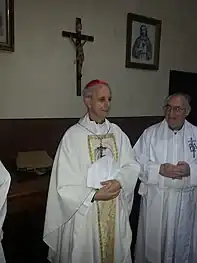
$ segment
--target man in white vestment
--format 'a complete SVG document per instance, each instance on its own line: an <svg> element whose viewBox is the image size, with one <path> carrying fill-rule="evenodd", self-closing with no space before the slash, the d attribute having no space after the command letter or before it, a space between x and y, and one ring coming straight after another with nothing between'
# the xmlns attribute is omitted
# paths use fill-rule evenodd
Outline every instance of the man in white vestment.
<svg viewBox="0 0 197 263"><path fill-rule="evenodd" d="M140 175L141 183L139 193L142 197L141 202L135 260L136 263L197 263L197 164L197 128L186 120L190 110L190 97L186 94L176 93L171 95L166 99L164 107L165 119L161 122L146 129L139 139L134 147L136 158L141 165L141 171Z"/></svg>
<svg viewBox="0 0 197 263"><path fill-rule="evenodd" d="M132 236L129 221L129 216L133 201L133 195L135 186L140 170L139 164L134 160L133 153L129 140L125 133L116 125L107 121L106 116L110 108L111 98L111 90L106 82L99 80L93 80L84 89L83 94L84 102L87 108L87 114L76 124L67 130L61 141L57 151L53 166L49 190L45 221L44 236L44 240L49 247L49 262L58 263L131 263L130 247Z"/></svg>
<svg viewBox="0 0 197 263"><path fill-rule="evenodd" d="M8 172L3 165L1 161L0 162L0 263L4 263L6 262L3 249L1 242L3 238L3 231L2 229L7 211L7 196L9 189L11 181L11 178Z"/></svg>

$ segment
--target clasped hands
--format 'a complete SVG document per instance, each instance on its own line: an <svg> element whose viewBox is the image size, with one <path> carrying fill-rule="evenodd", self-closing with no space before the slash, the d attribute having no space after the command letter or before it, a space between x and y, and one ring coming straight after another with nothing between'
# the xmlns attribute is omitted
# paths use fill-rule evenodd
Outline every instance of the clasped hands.
<svg viewBox="0 0 197 263"><path fill-rule="evenodd" d="M183 161L180 161L176 164L178 165L174 165L169 163L162 164L160 167L160 172L159 172L162 176L174 179L179 179L180 181L183 177L187 177L190 176L190 168L189 164Z"/></svg>
<svg viewBox="0 0 197 263"><path fill-rule="evenodd" d="M121 187L119 181L115 180L106 180L108 181L101 182L102 187L98 190L94 197L94 200L99 201L106 201L111 200L115 198L119 195Z"/></svg>

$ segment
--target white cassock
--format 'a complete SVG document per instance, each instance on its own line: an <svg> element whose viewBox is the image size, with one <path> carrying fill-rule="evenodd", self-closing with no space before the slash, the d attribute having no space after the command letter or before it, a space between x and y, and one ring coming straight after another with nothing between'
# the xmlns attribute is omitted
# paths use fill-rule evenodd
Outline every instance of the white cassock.
<svg viewBox="0 0 197 263"><path fill-rule="evenodd" d="M11 179L11 178L8 172L3 165L1 161L0 162L0 263L4 263L6 262L5 260L3 248L1 242L3 238L3 231L2 229L5 218L7 211L7 195L9 190Z"/></svg>
<svg viewBox="0 0 197 263"><path fill-rule="evenodd" d="M197 128L185 120L184 126L178 131L173 131L169 129L166 120L163 121L146 129L134 147L137 160L142 166L140 178L142 182L138 193L142 196L136 250L136 263L197 263L197 168ZM163 177L159 174L160 164L168 163L175 164L180 161L186 161L190 166L190 176L180 180Z"/></svg>
<svg viewBox="0 0 197 263"><path fill-rule="evenodd" d="M89 119L87 114L77 124L68 129L62 139L57 151L53 166L50 183L48 197L45 221L44 236L44 240L49 247L49 260L54 263L79 263L83 262L90 263L131 263L130 247L132 236L129 221L129 215L132 207L134 190L139 173L140 167L134 159L132 149L128 138L117 125L109 123L106 119L103 124L97 124ZM98 177L100 173L100 181L115 178L120 181L122 187L120 195L116 199L105 202L91 202L95 192L95 188L100 188ZM106 155L100 159L101 155L100 142L102 138L102 154ZM95 174L95 180L91 177Z"/></svg>

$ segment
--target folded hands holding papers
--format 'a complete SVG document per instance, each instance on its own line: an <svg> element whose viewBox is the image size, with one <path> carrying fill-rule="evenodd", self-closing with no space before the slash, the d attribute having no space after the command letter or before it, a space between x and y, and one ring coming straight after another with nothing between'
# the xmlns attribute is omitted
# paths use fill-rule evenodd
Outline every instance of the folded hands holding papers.
<svg viewBox="0 0 197 263"><path fill-rule="evenodd" d="M180 161L176 164L178 165L174 165L169 163L162 164L160 167L160 172L159 172L162 176L167 177L174 179L183 179L181 178L190 176L190 168L189 164L183 161Z"/></svg>

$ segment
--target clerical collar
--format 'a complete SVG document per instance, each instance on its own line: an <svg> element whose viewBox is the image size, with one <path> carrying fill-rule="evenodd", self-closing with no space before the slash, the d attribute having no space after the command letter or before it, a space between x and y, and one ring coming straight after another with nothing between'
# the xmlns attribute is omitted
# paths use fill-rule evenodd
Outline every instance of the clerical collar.
<svg viewBox="0 0 197 263"><path fill-rule="evenodd" d="M89 115L89 117L90 121L95 122L97 124L101 124L105 123L105 119L100 122L98 122L94 120L91 119Z"/></svg>
<svg viewBox="0 0 197 263"><path fill-rule="evenodd" d="M109 122L106 117L104 121L102 124L96 124L96 122L95 121L91 121L89 117L89 114L86 114L84 117L79 120L79 124L81 124L81 126L84 126L89 129L94 133L99 134L104 134L108 132L111 128L110 122Z"/></svg>
<svg viewBox="0 0 197 263"><path fill-rule="evenodd" d="M183 129L184 123L183 124L179 129L172 129L172 128L168 126L169 128L175 135Z"/></svg>

